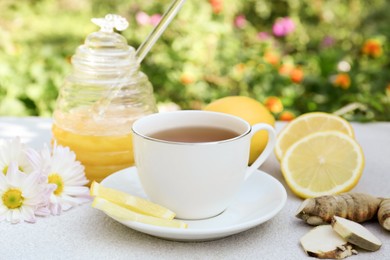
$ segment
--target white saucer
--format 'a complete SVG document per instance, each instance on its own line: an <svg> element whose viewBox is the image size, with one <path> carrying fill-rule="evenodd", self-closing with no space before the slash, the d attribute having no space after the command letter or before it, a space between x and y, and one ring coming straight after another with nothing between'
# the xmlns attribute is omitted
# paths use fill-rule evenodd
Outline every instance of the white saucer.
<svg viewBox="0 0 390 260"><path fill-rule="evenodd" d="M131 221L125 221L109 216L121 223L135 230L154 236L170 240L187 241L200 241L217 239L238 233L249 229L265 222L272 218L282 209L285 204L287 196L286 191L281 183L271 176L264 172L257 170L243 185L240 191L236 196L231 206L218 216L207 219L191 221L185 221L188 225L188 229L179 229L155 226ZM110 175L100 183L104 186L117 189L139 197L147 198L143 190L139 181L137 172L135 167L130 167Z"/></svg>

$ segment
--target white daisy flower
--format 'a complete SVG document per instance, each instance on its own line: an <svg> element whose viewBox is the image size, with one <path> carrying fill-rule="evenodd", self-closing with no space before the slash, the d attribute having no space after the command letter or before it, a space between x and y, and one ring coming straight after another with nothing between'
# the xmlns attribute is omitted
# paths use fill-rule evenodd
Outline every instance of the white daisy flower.
<svg viewBox="0 0 390 260"><path fill-rule="evenodd" d="M76 154L67 147L59 146L55 144L51 153L50 150L46 145L41 152L41 158L43 162L35 164L37 165L42 165L43 169L46 173L48 184L55 184L56 188L53 192L50 197L49 209L53 215L59 215L62 211L66 211L73 207L92 200L91 199L88 187L83 186L89 182L85 176L84 167L80 162L76 160Z"/></svg>
<svg viewBox="0 0 390 260"><path fill-rule="evenodd" d="M22 221L30 222L32 223L36 221L36 215L47 215L48 212L47 207L49 198L55 187L55 185L49 185L40 181L41 173L37 171L34 171L29 174L26 174L20 171L17 162L10 162L6 174L0 174L0 221L6 220L12 223L18 223Z"/></svg>
<svg viewBox="0 0 390 260"><path fill-rule="evenodd" d="M0 140L0 172L6 175L10 162L17 162L20 171L28 174L32 172L33 170L31 163L25 153L27 147L21 143L20 138L14 138L9 140L5 139Z"/></svg>

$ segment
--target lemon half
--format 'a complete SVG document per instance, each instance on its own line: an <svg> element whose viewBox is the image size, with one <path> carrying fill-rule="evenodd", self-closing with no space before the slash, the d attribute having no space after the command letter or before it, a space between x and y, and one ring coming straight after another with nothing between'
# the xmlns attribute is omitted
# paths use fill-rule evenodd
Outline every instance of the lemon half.
<svg viewBox="0 0 390 260"><path fill-rule="evenodd" d="M353 138L346 134L338 131L324 131L311 134L294 143L286 152L281 163L281 169L284 177L288 185L295 194L303 198L307 198L339 193L348 191L355 187L361 177L364 166L364 155L360 146Z"/></svg>

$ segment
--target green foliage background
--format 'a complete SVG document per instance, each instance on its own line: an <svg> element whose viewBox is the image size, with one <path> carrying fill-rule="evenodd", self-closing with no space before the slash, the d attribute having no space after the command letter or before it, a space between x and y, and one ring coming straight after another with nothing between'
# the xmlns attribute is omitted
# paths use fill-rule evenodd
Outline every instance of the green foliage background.
<svg viewBox="0 0 390 260"><path fill-rule="evenodd" d="M332 0L282 0L268 1L246 0L242 1L230 0L188 0L179 14L143 62L141 68L149 77L154 87L157 102L174 102L184 109L198 109L215 99L230 95L247 95L263 102L270 96L277 96L282 102L285 110L297 115L310 111L319 111L333 112L351 103L357 103L359 108L344 115L348 120L369 121L390 120L390 60L389 55L390 17L387 12L390 8L390 3L385 0L350 0L346 1ZM108 13L117 13L127 18L131 26L123 33L131 46L138 47L153 28L151 24L139 25L134 17L141 11L149 15L162 14L172 0L153 1L149 0L0 0L0 115L30 115L51 116L59 89L65 77L71 70L70 58L88 34L98 29L89 21L93 17L102 17ZM281 17L290 17L296 26L295 31L284 37L272 37L272 25ZM340 71L338 64L342 61L347 62L351 68L348 72L351 82L346 89L335 86L333 79ZM295 82L289 77L280 74L280 67L288 63L303 70L303 81ZM380 42L382 54L376 58L362 53L362 47L367 39L374 39ZM270 64L264 56L269 52L276 54L278 58L277 64ZM237 27L235 20L240 15L244 16L245 24ZM212 12L216 1L223 5L220 13ZM259 39L258 32L267 32L270 37L266 40ZM332 43L325 46L324 39L331 39ZM280 111L275 111L275 117L279 116Z"/></svg>

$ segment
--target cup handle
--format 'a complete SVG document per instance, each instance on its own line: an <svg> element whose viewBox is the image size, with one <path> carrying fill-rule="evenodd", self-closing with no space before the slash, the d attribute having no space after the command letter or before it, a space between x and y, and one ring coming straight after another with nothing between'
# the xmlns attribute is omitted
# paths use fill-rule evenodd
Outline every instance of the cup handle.
<svg viewBox="0 0 390 260"><path fill-rule="evenodd" d="M259 123L261 124L256 124L252 126L251 137L252 138L255 134L256 133L261 130L266 130L268 133L268 141L266 146L262 153L259 156L246 171L245 176L245 180L248 179L251 174L260 167L260 166L269 156L272 152L274 148L276 141L276 133L273 127L267 124Z"/></svg>

